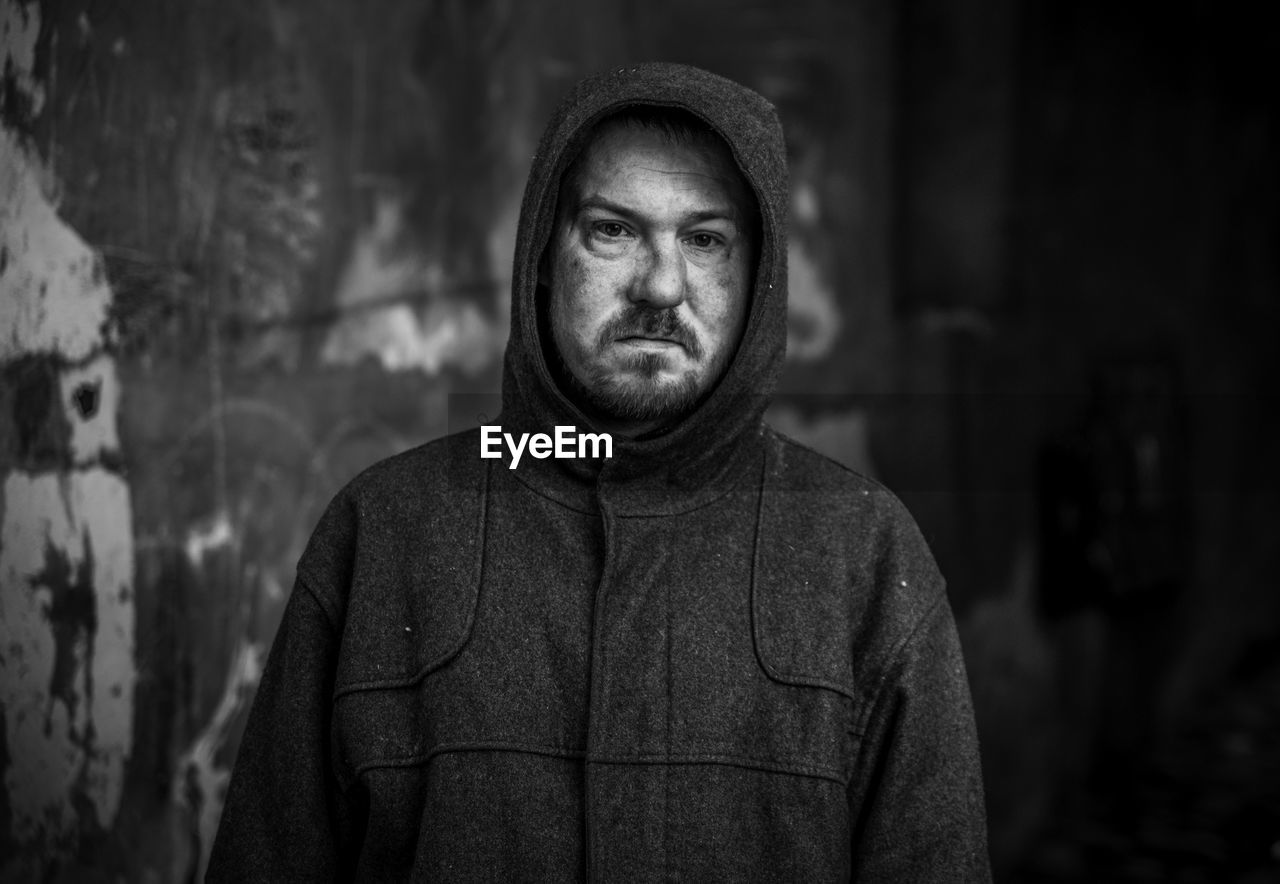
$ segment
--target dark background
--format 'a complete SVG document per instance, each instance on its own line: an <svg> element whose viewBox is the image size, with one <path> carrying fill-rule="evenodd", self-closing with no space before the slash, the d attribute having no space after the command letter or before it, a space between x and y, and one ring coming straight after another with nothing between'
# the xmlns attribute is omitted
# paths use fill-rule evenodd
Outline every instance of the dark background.
<svg viewBox="0 0 1280 884"><path fill-rule="evenodd" d="M449 397L498 390L518 198L542 123L565 90L585 73L646 58L690 62L742 81L775 101L787 129L793 174L790 365L771 416L781 429L890 485L915 513L947 577L964 644L983 747L993 857L999 881L1263 881L1280 874L1280 594L1277 590L1277 233L1276 30L1246 4L917 0L449 2L302 0L5 0L0 295L33 312L0 314L0 422L3 738L0 748L0 879L187 882L201 875L253 686L307 536L327 498L369 462L456 428ZM77 326L77 297L107 306L85 343L40 331Z"/></svg>

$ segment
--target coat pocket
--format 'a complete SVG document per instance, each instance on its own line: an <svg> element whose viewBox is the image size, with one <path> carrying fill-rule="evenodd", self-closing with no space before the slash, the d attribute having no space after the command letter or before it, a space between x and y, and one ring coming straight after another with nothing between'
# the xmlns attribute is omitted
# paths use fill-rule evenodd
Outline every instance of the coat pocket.
<svg viewBox="0 0 1280 884"><path fill-rule="evenodd" d="M340 770L350 779L357 779L374 768L407 767L426 763L435 741L430 730L430 719L420 688L415 686L404 688L379 688L348 691L337 696L334 705L334 748Z"/></svg>
<svg viewBox="0 0 1280 884"><path fill-rule="evenodd" d="M797 575L786 581L756 581L752 591L753 638L760 665L771 679L785 684L822 688L842 694L854 701L860 699L854 682L852 638L855 632L851 619L848 587L834 586L815 577L810 579Z"/></svg>

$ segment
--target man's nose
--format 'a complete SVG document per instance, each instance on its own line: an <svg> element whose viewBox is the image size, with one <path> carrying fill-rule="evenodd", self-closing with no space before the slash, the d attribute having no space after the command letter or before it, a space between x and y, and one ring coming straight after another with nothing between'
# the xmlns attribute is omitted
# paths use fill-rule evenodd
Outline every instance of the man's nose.
<svg viewBox="0 0 1280 884"><path fill-rule="evenodd" d="M687 282L685 258L677 242L650 244L644 265L640 268L629 295L633 302L645 304L655 309L660 309L677 306L685 299Z"/></svg>

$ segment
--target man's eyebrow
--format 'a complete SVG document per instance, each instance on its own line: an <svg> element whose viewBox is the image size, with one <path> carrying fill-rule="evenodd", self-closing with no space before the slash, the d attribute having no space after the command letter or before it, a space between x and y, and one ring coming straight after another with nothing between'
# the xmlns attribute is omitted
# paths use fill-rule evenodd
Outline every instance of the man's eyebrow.
<svg viewBox="0 0 1280 884"><path fill-rule="evenodd" d="M620 204L611 201L599 195L590 195L580 199L576 205L576 213L581 213L590 210L598 210L631 218L635 217L635 212Z"/></svg>
<svg viewBox="0 0 1280 884"><path fill-rule="evenodd" d="M576 204L576 214L591 210L599 210L631 219L636 219L640 217L636 211L597 194L582 197ZM731 205L698 211L690 214L683 219L685 223L697 223L722 219L738 225L738 214Z"/></svg>

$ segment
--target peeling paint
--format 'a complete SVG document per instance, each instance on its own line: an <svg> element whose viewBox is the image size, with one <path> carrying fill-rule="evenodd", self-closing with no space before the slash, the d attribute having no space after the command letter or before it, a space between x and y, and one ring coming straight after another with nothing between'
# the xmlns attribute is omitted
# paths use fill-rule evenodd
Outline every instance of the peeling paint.
<svg viewBox="0 0 1280 884"><path fill-rule="evenodd" d="M0 360L10 360L27 353L55 352L76 363L89 357L101 344L111 296L100 259L73 229L60 220L41 183L42 167L38 160L29 157L12 132L0 127L0 254L4 254L4 272L0 276Z"/></svg>
<svg viewBox="0 0 1280 884"><path fill-rule="evenodd" d="M61 398L68 422L71 428L70 449L75 464L85 464L99 460L105 455L117 451L120 445L117 428L120 392L115 360L104 355L100 355L84 366L65 370L60 378Z"/></svg>
<svg viewBox="0 0 1280 884"><path fill-rule="evenodd" d="M61 370L55 358L31 355L0 364L0 387L6 394L6 409L13 420L6 426L0 427L0 435L8 434L11 440L13 460L8 466L30 470L55 469L66 464L71 430L63 410L58 406Z"/></svg>
<svg viewBox="0 0 1280 884"><path fill-rule="evenodd" d="M230 728L238 715L246 708L261 677L265 654L263 645L242 640L233 659L218 706L209 722L178 761L173 783L173 802L191 814L198 851L196 874L194 878L187 874L175 875L175 879L204 881L211 848L220 818L231 771L231 758L218 758L227 742Z"/></svg>
<svg viewBox="0 0 1280 884"><path fill-rule="evenodd" d="M322 360L333 364L350 365L372 357L389 371L420 370L431 376L452 365L472 374L499 360L507 338L507 326L484 315L473 301L431 294L447 287L443 266L422 251L400 245L406 238L403 198L389 193L377 197L373 221L357 235L337 289L336 303L356 311L335 324L323 347ZM426 307L415 307L395 299L420 300L427 297ZM366 305L388 301L371 310Z"/></svg>
<svg viewBox="0 0 1280 884"><path fill-rule="evenodd" d="M5 735L11 762L3 777L12 812L11 838L20 843L38 842L47 849L56 849L80 824L73 795L89 799L97 826L109 827L120 803L124 764L132 744L132 701L136 674L133 661L134 629L131 590L133 570L128 488L119 477L100 468L63 474L9 473L4 484L4 518L0 533L0 667L4 672L0 701L5 710Z"/></svg>
<svg viewBox="0 0 1280 884"><path fill-rule="evenodd" d="M125 765L132 749L135 682L132 515L129 489L123 478L103 465L118 458L119 384L105 338L111 297L101 258L58 214L53 195L59 185L41 157L13 129L40 114L45 91L34 75L40 4L4 2L0 4L0 61L3 65L4 125L0 134L0 380L16 384L13 402L19 447L0 488L0 702L3 752L0 756L5 830L0 835L6 855L0 878L30 880L50 878L60 860L74 856L84 836L106 831L114 824L123 795Z"/></svg>
<svg viewBox="0 0 1280 884"><path fill-rule="evenodd" d="M230 545L234 539L231 523L227 513L221 511L205 522L193 526L184 545L185 554L193 567L199 568L208 553Z"/></svg>

